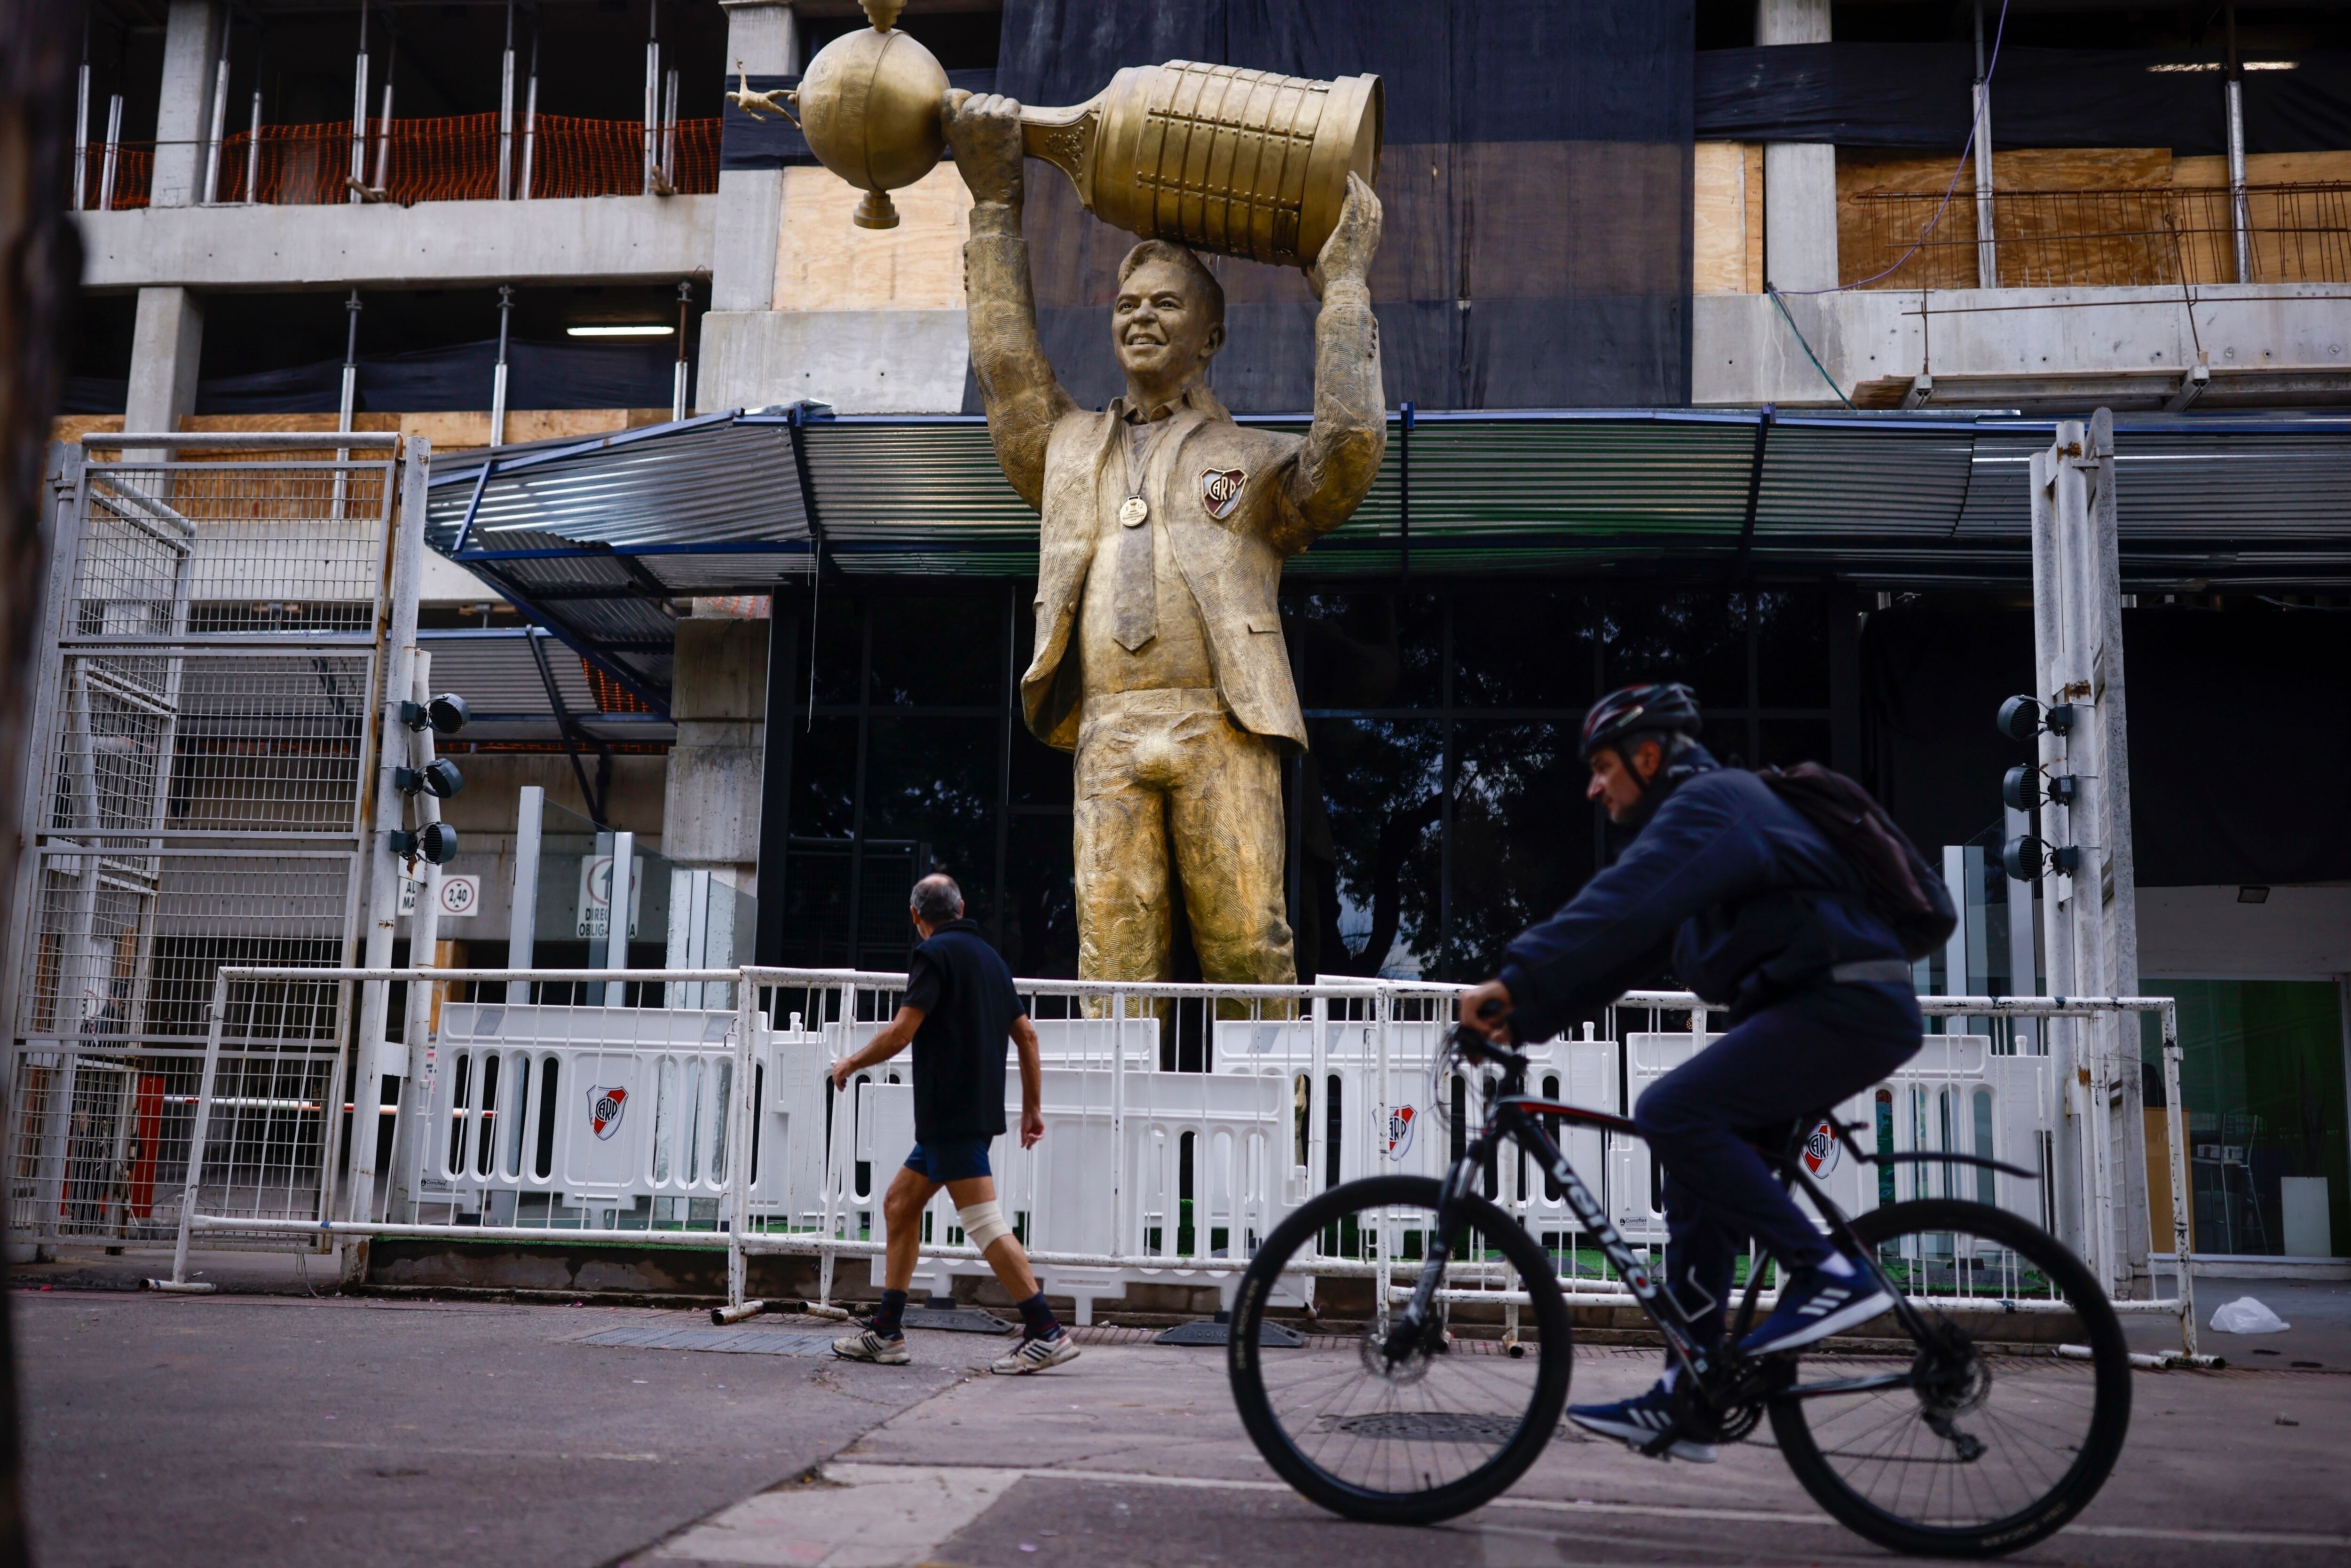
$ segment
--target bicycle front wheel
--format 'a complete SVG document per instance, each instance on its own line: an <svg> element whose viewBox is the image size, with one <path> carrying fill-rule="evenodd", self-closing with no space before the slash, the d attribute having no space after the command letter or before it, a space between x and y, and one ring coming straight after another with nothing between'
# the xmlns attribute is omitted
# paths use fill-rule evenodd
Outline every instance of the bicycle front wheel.
<svg viewBox="0 0 2351 1568"><path fill-rule="evenodd" d="M1543 1250L1520 1225L1484 1198L1465 1197L1440 1299L1450 1331L1434 1350L1392 1364L1382 1351L1390 1324L1418 1281L1436 1225L1438 1182L1400 1176L1359 1180L1324 1193L1291 1214L1261 1245L1238 1291L1230 1329L1228 1370L1239 1414L1253 1441L1272 1468L1311 1500L1349 1518L1383 1522L1433 1522L1488 1502L1523 1473L1554 1435L1567 1394L1572 1355L1567 1310ZM1296 1296L1310 1280L1322 1333L1301 1349L1261 1348L1258 1333L1278 1291ZM1515 1352L1503 1341L1504 1307L1518 1302L1521 1338Z"/></svg>
<svg viewBox="0 0 2351 1568"><path fill-rule="evenodd" d="M1896 1552L1949 1556L1991 1556L2026 1547L2060 1529L2094 1498L2117 1458L2127 1429L2131 1394L2129 1357L2118 1318L2090 1272L2064 1245L2027 1221L1992 1207L1951 1199L1894 1204L1856 1218L1853 1228L1917 1314L1915 1331L1880 1318L1884 1333L1903 1337L1909 1375L1886 1355L1807 1354L1796 1384L1769 1406L1776 1438L1792 1471L1816 1501L1858 1534ZM2057 1354L2060 1342L2088 1350L2086 1359Z"/></svg>

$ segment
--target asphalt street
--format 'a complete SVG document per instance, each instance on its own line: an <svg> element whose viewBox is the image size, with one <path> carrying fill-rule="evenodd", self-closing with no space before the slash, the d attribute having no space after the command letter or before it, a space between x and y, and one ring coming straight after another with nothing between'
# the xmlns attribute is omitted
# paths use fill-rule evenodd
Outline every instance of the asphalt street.
<svg viewBox="0 0 2351 1568"><path fill-rule="evenodd" d="M13 1292L26 1406L28 1492L39 1563L58 1565L484 1563L559 1565L1035 1568L1289 1562L1390 1565L1886 1561L1813 1508L1763 1437L1728 1450L1718 1466L1663 1465L1602 1442L1561 1440L1504 1500L1426 1531L1349 1524L1305 1503L1265 1469L1234 1417L1220 1351L1154 1346L1142 1330L1086 1330L1081 1359L1040 1377L993 1379L980 1370L1002 1341L915 1330L913 1367L853 1367L818 1354L831 1326L809 1318L763 1319L742 1339L692 1332L704 1322L684 1312L247 1296L186 1298L38 1288ZM2077 1523L2018 1563L2336 1564L2351 1558L2351 1374L2263 1357L2258 1368L2137 1374L2132 1436L2113 1480ZM1578 1399L1634 1392L1654 1374L1650 1352L1583 1346L1574 1373ZM685 1339L708 1349L588 1342ZM729 1354L726 1344L788 1346L796 1354Z"/></svg>

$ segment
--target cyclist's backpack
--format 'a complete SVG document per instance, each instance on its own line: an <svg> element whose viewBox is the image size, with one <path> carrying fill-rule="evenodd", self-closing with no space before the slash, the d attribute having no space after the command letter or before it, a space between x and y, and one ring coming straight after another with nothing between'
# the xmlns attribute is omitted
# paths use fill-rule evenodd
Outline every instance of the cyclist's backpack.
<svg viewBox="0 0 2351 1568"><path fill-rule="evenodd" d="M1844 856L1864 882L1869 908L1888 923L1908 960L1915 962L1944 946L1957 924L1957 914L1949 887L1902 831L1862 786L1846 777L1810 761L1784 769L1764 768L1757 776L1816 829Z"/></svg>

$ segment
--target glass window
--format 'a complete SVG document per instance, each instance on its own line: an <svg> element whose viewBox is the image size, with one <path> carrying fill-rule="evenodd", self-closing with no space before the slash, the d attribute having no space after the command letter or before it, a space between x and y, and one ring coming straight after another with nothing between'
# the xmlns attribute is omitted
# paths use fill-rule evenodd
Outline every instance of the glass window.
<svg viewBox="0 0 2351 1568"><path fill-rule="evenodd" d="M1828 601L1825 590L1773 588L1759 591L1754 601L1757 649L1757 677L1761 706L1826 708L1830 703Z"/></svg>
<svg viewBox="0 0 2351 1568"><path fill-rule="evenodd" d="M1769 719L1759 721L1760 750L1757 766L1784 768L1802 761L1812 761L1826 766L1830 763L1831 730L1829 719L1825 718ZM1734 726L1731 737L1719 742L1728 747L1738 736Z"/></svg>
<svg viewBox="0 0 2351 1568"><path fill-rule="evenodd" d="M1322 719L1309 721L1311 748L1304 761L1301 914L1293 919L1300 974L1412 976L1433 971L1439 942L1440 823L1443 804L1442 728L1436 722Z"/></svg>
<svg viewBox="0 0 2351 1568"><path fill-rule="evenodd" d="M895 706L1000 706L1004 694L1004 607L1001 596L895 597L874 600L869 609L872 704Z"/></svg>
<svg viewBox="0 0 2351 1568"><path fill-rule="evenodd" d="M1313 709L1371 709L1436 706L1442 696L1443 603L1435 594L1317 591L1284 596L1285 632L1300 672L1301 704Z"/></svg>
<svg viewBox="0 0 2351 1568"><path fill-rule="evenodd" d="M820 706L857 702L863 668L863 609L861 601L838 591L838 584L827 583L814 602L814 635L808 631L810 609L804 603L801 622L802 681L813 676L814 699Z"/></svg>
<svg viewBox="0 0 2351 1568"><path fill-rule="evenodd" d="M1608 689L1644 681L1676 681L1689 685L1708 709L1745 708L1748 705L1745 596L1720 588L1645 592L1620 591L1607 599L1602 625Z"/></svg>
<svg viewBox="0 0 2351 1568"><path fill-rule="evenodd" d="M1073 851L1071 818L1057 814L1022 814L1012 818L1007 862L1007 895L1000 923L1000 949L1017 976L1036 978L1074 977L1078 971L1078 944L1073 895Z"/></svg>
<svg viewBox="0 0 2351 1568"><path fill-rule="evenodd" d="M863 831L871 839L912 841L927 851L927 863L915 866L917 876L932 869L946 870L962 886L972 918L989 921L997 851L998 748L1002 722L995 718L876 718L870 720ZM895 889L895 909L903 918L906 886Z"/></svg>
<svg viewBox="0 0 2351 1568"><path fill-rule="evenodd" d="M858 724L854 718L819 716L792 737L790 828L794 838L848 838L854 831L857 780Z"/></svg>
<svg viewBox="0 0 2351 1568"><path fill-rule="evenodd" d="M1595 632L1603 622L1593 594L1566 588L1480 590L1459 597L1455 631L1455 702L1460 706L1585 709L1595 699Z"/></svg>
<svg viewBox="0 0 2351 1568"><path fill-rule="evenodd" d="M1015 714L1011 722L1010 767L1011 802L1017 805L1069 808L1073 800L1073 754L1046 745L1029 730L1024 719Z"/></svg>
<svg viewBox="0 0 2351 1568"><path fill-rule="evenodd" d="M1589 879L1594 868L1594 809L1583 799L1588 774L1574 752L1575 729L1563 723L1464 723L1455 726L1458 758L1453 800L1451 956L1456 975L1492 973L1504 946L1522 929L1552 913Z"/></svg>
<svg viewBox="0 0 2351 1568"><path fill-rule="evenodd" d="M2347 1152L2344 1041L2339 988L2335 980L2149 980L2141 989L2177 997L2182 1052L2181 1086L2190 1163L2193 1248L2199 1254L2351 1256L2351 1152ZM2150 1191L2158 1208L2168 1207L2168 1180L2162 1170L2166 1140L2161 1111L2159 1038L2152 1019L2143 1028L2143 1059L2148 1066ZM2158 1250L2169 1250L2168 1215L2157 1214Z"/></svg>

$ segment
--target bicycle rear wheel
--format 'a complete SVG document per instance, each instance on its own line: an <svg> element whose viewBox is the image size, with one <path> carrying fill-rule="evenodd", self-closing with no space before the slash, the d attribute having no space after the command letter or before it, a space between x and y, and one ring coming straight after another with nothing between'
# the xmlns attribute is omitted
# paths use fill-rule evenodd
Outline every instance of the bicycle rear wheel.
<svg viewBox="0 0 2351 1568"><path fill-rule="evenodd" d="M2061 1242L2022 1218L1990 1206L1948 1199L1891 1205L1857 1218L1854 1228L1922 1320L1904 1384L1839 1391L1840 1382L1870 1383L1899 1366L1883 1356L1807 1354L1795 1386L1769 1406L1775 1436L1791 1469L1815 1500L1855 1531L1894 1551L1932 1555L1990 1556L2017 1550L2053 1534L2091 1500L2111 1470L2126 1434L2131 1392L2128 1354L2118 1319L2089 1271ZM2057 1356L2058 1338L2089 1349L2088 1360ZM1908 1335L1890 1319L1878 1320L1887 1335Z"/></svg>
<svg viewBox="0 0 2351 1568"><path fill-rule="evenodd" d="M1357 1181L1324 1193L1292 1214L1260 1246L1238 1291L1230 1328L1228 1369L1239 1415L1253 1441L1272 1468L1312 1501L1350 1518L1384 1522L1431 1522L1489 1501L1524 1472L1556 1432L1573 1361L1568 1314L1544 1251L1520 1226L1484 1198L1467 1197L1446 1283L1453 1326L1460 1331L1437 1350L1392 1366L1381 1351L1391 1319L1418 1279L1435 1219L1440 1184L1427 1178L1387 1176ZM1258 1333L1277 1287L1296 1291L1304 1276L1282 1272L1296 1260L1340 1267L1314 1276L1314 1301L1332 1333L1297 1350L1262 1350ZM1499 1330L1502 1296L1524 1291L1520 1319L1524 1354L1511 1355L1499 1338L1470 1337ZM1382 1301L1372 1265L1391 1263L1389 1299Z"/></svg>

